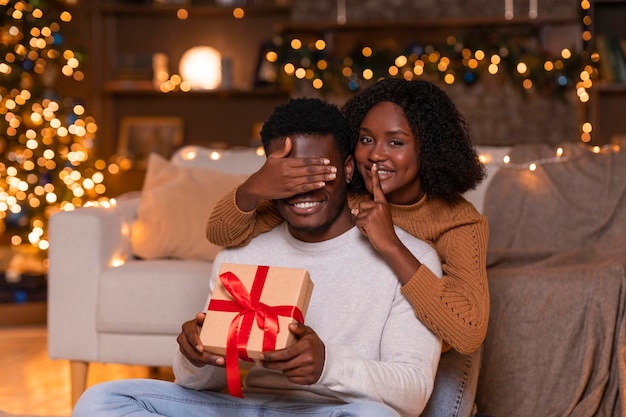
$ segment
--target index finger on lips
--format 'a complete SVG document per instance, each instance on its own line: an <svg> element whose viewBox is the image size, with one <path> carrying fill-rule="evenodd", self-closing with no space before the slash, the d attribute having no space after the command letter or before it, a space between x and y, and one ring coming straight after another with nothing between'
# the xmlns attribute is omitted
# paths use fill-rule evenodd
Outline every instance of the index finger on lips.
<svg viewBox="0 0 626 417"><path fill-rule="evenodd" d="M378 169L376 164L373 164L371 169L372 185L372 193L375 201L380 202L386 202L386 198L384 192L382 188L378 174Z"/></svg>

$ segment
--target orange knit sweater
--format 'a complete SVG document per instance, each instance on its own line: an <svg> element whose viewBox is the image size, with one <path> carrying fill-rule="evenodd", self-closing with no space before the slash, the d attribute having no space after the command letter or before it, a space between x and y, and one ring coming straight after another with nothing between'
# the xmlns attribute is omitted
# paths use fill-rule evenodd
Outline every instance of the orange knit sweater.
<svg viewBox="0 0 626 417"><path fill-rule="evenodd" d="M428 328L443 339L445 351L451 347L463 354L468 354L479 348L485 338L489 315L489 295L486 270L486 255L488 236L487 219L478 213L470 203L463 199L453 205L442 200L422 198L418 203L406 206L389 204L394 224L432 245L440 256L443 268L443 278L439 279L426 267L422 265L402 288L402 292L413 307L416 315ZM208 240L219 246L230 247L245 245L255 236L271 229L284 221L270 201L262 201L254 212L242 212L236 205L235 188L216 203L207 224L206 233ZM349 207L357 206L359 201L370 198L366 195L350 196Z"/></svg>

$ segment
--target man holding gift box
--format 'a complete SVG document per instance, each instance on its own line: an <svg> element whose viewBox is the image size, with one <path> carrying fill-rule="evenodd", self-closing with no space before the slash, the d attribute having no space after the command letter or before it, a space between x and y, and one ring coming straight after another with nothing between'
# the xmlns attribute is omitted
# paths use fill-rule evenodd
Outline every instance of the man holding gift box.
<svg viewBox="0 0 626 417"><path fill-rule="evenodd" d="M315 286L309 304L305 323L290 324L289 329L296 337L296 343L285 348L261 353L257 362L246 375L242 398L218 392L226 387L225 359L205 351L200 338L200 329L204 320L204 313L184 324L178 339L180 349L174 360L175 383L152 380L113 381L94 386L85 392L74 409L74 417L120 416L124 415L184 417L237 416L419 416L431 394L441 349L441 340L427 329L415 316L411 307L401 294L399 282L391 270L356 227L347 204L347 186L354 170L347 124L336 107L316 99L296 99L276 109L262 129L261 135L267 155L285 151L286 138L290 138L289 158L310 158L320 160L337 167L336 178L329 178L323 188L274 201L286 223L256 237L245 247L222 251L215 260L210 287L215 287L221 263L267 265L308 270ZM434 249L400 229L395 230L407 248L432 271L441 277L441 265Z"/></svg>

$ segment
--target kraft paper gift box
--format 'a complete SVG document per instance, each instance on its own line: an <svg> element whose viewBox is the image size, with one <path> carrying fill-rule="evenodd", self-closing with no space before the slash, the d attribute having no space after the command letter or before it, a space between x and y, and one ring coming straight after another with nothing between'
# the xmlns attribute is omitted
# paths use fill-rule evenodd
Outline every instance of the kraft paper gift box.
<svg viewBox="0 0 626 417"><path fill-rule="evenodd" d="M200 337L205 349L212 353L227 356L227 344L236 344L247 340L245 353L238 352L239 359L248 360L255 360L261 352L281 349L287 347L295 342L295 336L288 330L288 325L297 321L298 309L305 317L313 287L308 271L301 269L225 263L220 266L219 279L212 294L206 314ZM260 328L258 324L258 312L252 311L248 303L255 304L251 307L267 306L268 316L277 315L278 327L274 346L263 346L272 328L271 322L269 331ZM224 285L230 278L230 292ZM242 303L234 300L238 298L243 298ZM233 296L232 292L239 293L239 296ZM245 317L243 311L248 311ZM243 286L237 284L238 280ZM268 317L266 321L272 322Z"/></svg>

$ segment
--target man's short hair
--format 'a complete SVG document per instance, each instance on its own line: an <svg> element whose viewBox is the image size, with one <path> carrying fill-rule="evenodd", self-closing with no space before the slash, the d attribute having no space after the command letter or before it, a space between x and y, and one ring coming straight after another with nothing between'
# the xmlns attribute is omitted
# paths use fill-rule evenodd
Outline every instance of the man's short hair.
<svg viewBox="0 0 626 417"><path fill-rule="evenodd" d="M352 146L349 133L349 125L337 106L315 98L298 98L289 100L286 104L277 106L263 126L261 132L261 139L266 152L267 153L271 144L274 140L283 139L289 136L300 135L332 135L335 144L344 160L352 153Z"/></svg>

